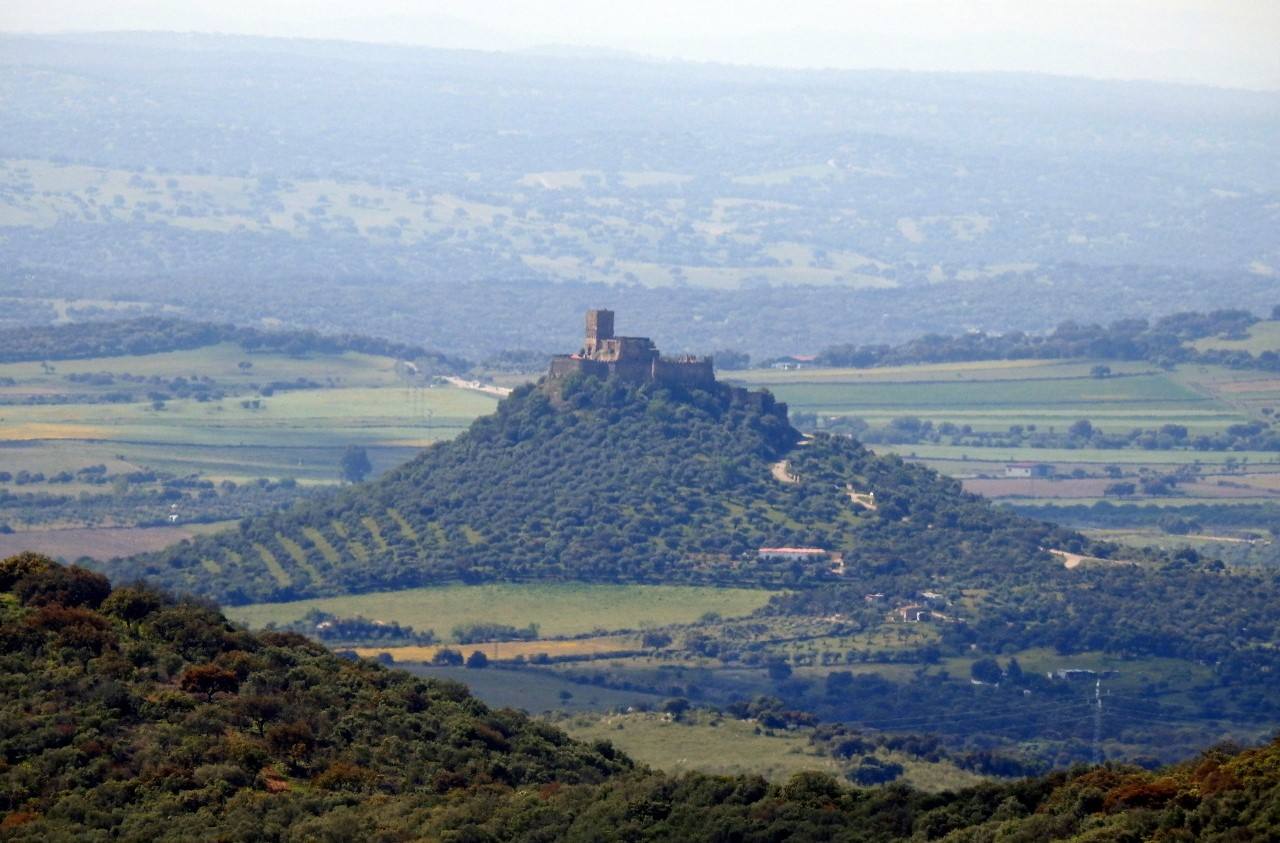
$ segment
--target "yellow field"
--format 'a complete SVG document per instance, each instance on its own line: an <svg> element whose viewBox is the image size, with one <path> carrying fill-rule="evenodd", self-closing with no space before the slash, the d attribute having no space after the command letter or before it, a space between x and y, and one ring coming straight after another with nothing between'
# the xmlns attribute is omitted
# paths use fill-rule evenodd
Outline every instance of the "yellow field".
<svg viewBox="0 0 1280 843"><path fill-rule="evenodd" d="M640 636L603 636L591 638L563 640L547 639L528 641L494 642L459 645L385 647L367 647L353 648L356 653L364 657L373 657L386 652L398 662L430 662L439 650L447 648L458 650L465 654L480 650L492 661L509 661L521 657L528 659L541 653L554 657L577 656L598 656L634 652L641 649Z"/></svg>
<svg viewBox="0 0 1280 843"><path fill-rule="evenodd" d="M86 425L56 422L25 422L12 424L0 418L0 441L15 442L49 440L91 440L107 438L104 428Z"/></svg>

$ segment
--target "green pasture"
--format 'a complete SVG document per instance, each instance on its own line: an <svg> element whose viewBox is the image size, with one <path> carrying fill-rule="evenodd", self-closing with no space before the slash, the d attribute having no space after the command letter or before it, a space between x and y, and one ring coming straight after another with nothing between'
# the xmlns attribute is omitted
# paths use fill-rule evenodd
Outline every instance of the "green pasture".
<svg viewBox="0 0 1280 843"><path fill-rule="evenodd" d="M1169 424L1185 425L1192 434L1213 434L1254 417L1280 385L1251 373L1210 366L1189 366L1166 372L1142 363L1109 363L1114 376L1100 379L1089 375L1096 361L1051 361L1021 360L939 364L871 369L758 370L733 373L732 378L756 387L767 387L794 411L859 418L874 426L884 426L894 418L912 416L939 424L947 422L986 432L1004 432L1014 425L1061 432L1079 419L1088 419L1102 431L1117 434ZM875 445L877 452L895 453L922 461L948 474L999 473L1008 461L1040 461L1089 467L1111 464L1163 468L1196 462L1209 466L1246 460L1252 465L1280 463L1280 455L1267 452L1213 452L957 446L941 444Z"/></svg>
<svg viewBox="0 0 1280 843"><path fill-rule="evenodd" d="M759 731L755 722L716 717L699 711L678 722L661 714L640 712L627 714L581 715L560 718L555 722L572 736L585 741L608 740L640 762L674 774L694 770L717 775L757 774L774 781L784 781L799 771L818 770L841 776L842 768L833 757L817 753L809 743L810 730ZM904 765L904 779L917 787L932 791L956 788L979 783L982 778L945 762L931 763L896 753L880 752L881 757Z"/></svg>
<svg viewBox="0 0 1280 843"><path fill-rule="evenodd" d="M1280 321L1270 320L1257 323L1249 329L1245 339L1231 340L1214 337L1205 338L1192 343L1193 347L1201 351L1216 349L1235 351L1245 351L1255 355L1268 351L1280 351Z"/></svg>
<svg viewBox="0 0 1280 843"><path fill-rule="evenodd" d="M228 479L238 482L258 478L293 478L302 483L337 481L339 460L349 441L335 438L330 444L317 446L207 445L184 443L55 440L0 443L0 469L14 473L21 470L44 472L47 476L65 470L75 471L85 466L104 465L112 475L148 470L183 476L197 474L216 482ZM417 446L387 446L367 444L367 451L376 474L409 460L421 449ZM74 489L72 484L46 484L27 485L26 490L65 494ZM111 486L93 486L100 494Z"/></svg>
<svg viewBox="0 0 1280 843"><path fill-rule="evenodd" d="M178 446L126 444L117 448L131 460L150 469L179 475L198 474L215 481L229 479L237 482L258 477L281 478L291 477L302 483L335 481L338 477L338 464L347 445L360 440L339 441L335 439L329 446L308 446L270 447L253 445L239 446L197 446L189 444ZM367 444L366 449L376 474L407 461L418 453L420 447Z"/></svg>
<svg viewBox="0 0 1280 843"><path fill-rule="evenodd" d="M1080 669L1099 671L1115 671L1116 676L1112 679L1103 680L1104 689L1133 695L1148 685L1165 685L1169 687L1186 689L1187 698L1193 696L1191 689L1205 685L1212 686L1215 682L1213 669L1188 660L1154 657L1131 660L1118 655L1093 651L1062 655L1049 648L1031 648L996 656L1002 664L1015 657L1024 672L1044 675L1055 670ZM943 660L938 666L954 677L968 677L974 658L960 657ZM1176 701L1165 698L1166 703Z"/></svg>
<svg viewBox="0 0 1280 843"><path fill-rule="evenodd" d="M913 416L936 423L950 422L980 431L1005 431L1012 425L1060 430L1085 417L1105 431L1118 433L1170 424L1186 425L1193 433L1213 433L1250 418L1259 402L1280 391L1280 385L1243 378L1239 372L1218 367L1198 366L1164 372L1143 363L1109 363L1113 376L1098 379L1089 375L1096 361L1056 361L1014 360L859 369L756 370L730 373L732 381L769 389L794 410L825 416L853 416L878 426L901 416Z"/></svg>
<svg viewBox="0 0 1280 843"><path fill-rule="evenodd" d="M1111 450L1083 448L1077 449L982 447L923 444L889 445L875 445L875 450L880 453L893 453L922 460L944 460L951 464L948 473L968 473L965 463L1003 463L1019 461L1059 462L1081 464L1138 464L1156 466L1172 466L1198 462L1203 465L1220 465L1229 460L1240 462L1246 460L1251 466L1280 464L1280 453L1263 451L1165 451L1138 449Z"/></svg>
<svg viewBox="0 0 1280 843"><path fill-rule="evenodd" d="M139 465L124 454L119 446L107 443L40 441L0 441L0 469L13 473L24 470L31 472L42 472L49 475L68 470L73 472L82 467L102 464L111 475L139 471ZM6 423L0 420L0 427Z"/></svg>
<svg viewBox="0 0 1280 843"><path fill-rule="evenodd" d="M1235 528L1224 530L1205 528L1202 534L1188 535L1171 535L1154 528L1125 530L1089 529L1081 530L1089 537L1105 541L1111 541L1135 547L1152 546L1167 550L1189 547L1210 558L1218 559L1231 566L1243 568L1269 567L1273 569L1280 566L1280 546L1269 534L1266 525L1259 525L1250 530ZM1252 534L1255 538L1249 539L1241 538L1242 534Z"/></svg>
<svg viewBox="0 0 1280 843"><path fill-rule="evenodd" d="M23 391L35 386L56 388L61 392L85 388L64 379L69 374L103 373L167 377L208 377L233 385L264 384L273 381L293 381L300 377L324 383L330 380L345 386L389 386L402 383L391 359L353 352L336 355L291 356L286 354L248 352L233 342L195 349L143 355L129 355L51 362L53 372L46 372L40 362L0 363L0 377L12 377L20 383L7 391ZM140 390L147 385L118 382L107 389ZM251 362L252 368L240 369L240 362Z"/></svg>
<svg viewBox="0 0 1280 843"><path fill-rule="evenodd" d="M777 396L795 407L820 412L843 412L881 408L909 410L966 410L1037 408L1100 408L1146 409L1155 412L1202 409L1210 399L1163 375L1136 375L1131 377L1093 378L1046 378L979 380L845 383L823 382L777 384L770 387Z"/></svg>
<svg viewBox="0 0 1280 843"><path fill-rule="evenodd" d="M1071 360L1067 361L1026 359L938 363L866 368L809 368L788 370L770 369L737 370L726 374L729 379L753 386L773 387L782 385L821 383L852 384L911 382L940 383L959 381L1036 380L1090 378L1094 361ZM1143 362L1108 363L1114 375L1152 374L1158 370Z"/></svg>
<svg viewBox="0 0 1280 843"><path fill-rule="evenodd" d="M1151 546L1169 550L1188 546L1213 555L1224 550L1247 549L1253 546L1265 547L1274 545L1274 540L1264 538L1251 541L1233 535L1242 531L1238 529L1220 531L1224 535L1216 535L1218 531L1208 528L1203 534L1179 535L1166 533L1156 528L1135 528L1131 529L1086 529L1081 531L1091 538L1118 543L1133 547ZM1260 525L1252 531L1261 536L1268 535L1266 528Z"/></svg>
<svg viewBox="0 0 1280 843"><path fill-rule="evenodd" d="M421 630L432 629L440 637L447 640L455 626L479 622L493 622L522 627L535 622L544 637L581 635L598 631L608 632L695 621L707 612L717 612L723 617L747 616L765 604L774 593L762 590L680 586L606 585L571 583L533 583L525 584L454 585L276 603L258 604L227 608L228 616L253 628L295 621L314 609L345 617L362 616L371 620L395 621Z"/></svg>
<svg viewBox="0 0 1280 843"><path fill-rule="evenodd" d="M229 397L218 401L170 400L159 410L150 403L25 405L3 407L0 411L0 441L27 442L72 440L158 446L179 450L204 447L329 448L349 444L419 446L455 436L479 416L491 412L498 399L482 393L447 386L412 391L397 387L358 387L278 392L270 397L253 397L259 405L246 407L242 397ZM63 442L58 448L77 447Z"/></svg>
<svg viewBox="0 0 1280 843"><path fill-rule="evenodd" d="M1082 418L1090 420L1096 428L1110 434L1126 434L1135 429L1154 429L1170 423L1185 426L1192 435L1217 433L1232 425L1247 420L1243 414L1226 409L1162 411L1156 406L1131 406L1120 410L1094 405L1063 410L1051 408L1039 409L1027 405L1005 409L991 409L979 410L911 407L830 413L818 411L821 415L844 415L859 418L874 426L884 426L897 417L911 416L938 424L950 422L959 426L968 425L975 431L1001 433L1016 425L1045 432L1062 432Z"/></svg>
<svg viewBox="0 0 1280 843"><path fill-rule="evenodd" d="M1199 497L1192 495L1185 496L1137 496L1130 498L1098 497L1059 498L1049 497L1004 498L999 501L1022 507L1053 506L1090 506L1103 502L1115 505L1132 504L1165 508L1172 508L1205 505L1219 506L1257 504L1261 502L1271 502L1273 498L1247 497Z"/></svg>
<svg viewBox="0 0 1280 843"><path fill-rule="evenodd" d="M555 712L598 712L641 705L658 706L664 697L640 691L618 690L572 682L545 671L524 669L514 670L491 667L484 669L433 666L404 662L398 666L425 678L450 680L464 683L477 698L494 708L511 708L532 713ZM470 653L471 649L463 647L461 652Z"/></svg>
<svg viewBox="0 0 1280 843"><path fill-rule="evenodd" d="M48 370L38 362L0 364L0 375L17 383L1 388L0 427L0 470L54 473L102 463L111 474L147 470L238 481L260 477L292 477L308 483L332 481L341 451L351 444L364 445L379 472L411 457L420 447L458 435L477 417L491 412L497 401L493 396L449 386L422 388L400 376L392 359L358 353L293 355L247 352L231 342L193 350L54 362ZM122 375L175 379L211 378L228 397L212 401L172 398L158 407L143 396L152 391L168 392L164 383L129 382ZM322 385L322 389L280 390L263 397L257 389L273 382L294 382L301 378ZM68 374L109 373L116 377L113 384L94 385L69 381ZM94 397L110 391L130 391L141 400L133 403L95 403ZM26 396L84 396L76 403L24 404ZM31 489L67 493L67 485Z"/></svg>

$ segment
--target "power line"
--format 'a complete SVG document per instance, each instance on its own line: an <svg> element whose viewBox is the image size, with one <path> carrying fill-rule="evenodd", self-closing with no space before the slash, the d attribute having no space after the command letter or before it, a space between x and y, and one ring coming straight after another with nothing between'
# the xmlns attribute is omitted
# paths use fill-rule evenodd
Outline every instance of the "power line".
<svg viewBox="0 0 1280 843"><path fill-rule="evenodd" d="M1256 723L1225 718L1204 718L1180 717L1176 715L1154 714L1145 711L1141 712L1117 707L1113 705L1108 708L1109 712L1131 721L1161 723L1169 725L1179 725L1202 726L1209 724L1226 724L1232 726L1260 728L1269 728L1269 723Z"/></svg>
<svg viewBox="0 0 1280 843"><path fill-rule="evenodd" d="M841 721L850 724L862 725L868 728L879 730L894 728L912 728L954 722L978 722L992 720L999 720L1015 716L1041 716L1063 711L1079 710L1083 703L1078 700L1070 703L1051 705L1038 708L1021 707L1002 711L974 711L942 716L925 716L885 720L867 721Z"/></svg>
<svg viewBox="0 0 1280 843"><path fill-rule="evenodd" d="M1102 722L1103 706L1101 690L1101 678L1096 679L1095 692L1094 732L1093 736L1094 758L1094 763L1100 765L1102 761L1101 739L1102 735Z"/></svg>

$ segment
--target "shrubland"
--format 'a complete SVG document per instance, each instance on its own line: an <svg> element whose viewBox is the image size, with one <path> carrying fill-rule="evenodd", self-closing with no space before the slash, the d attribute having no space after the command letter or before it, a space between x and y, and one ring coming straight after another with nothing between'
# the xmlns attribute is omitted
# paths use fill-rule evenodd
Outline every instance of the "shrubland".
<svg viewBox="0 0 1280 843"><path fill-rule="evenodd" d="M1223 840L1265 839L1280 830L1280 742L1248 750L1221 747L1181 765L1153 772L1113 765L929 795L898 784L870 790L849 787L827 773L802 772L777 785L756 776L666 775L640 768L604 741L589 746L512 711L491 711L454 683L419 679L369 662L345 660L294 634L252 634L228 623L214 606L136 585L116 587L92 572L27 553L0 561L0 676L0 839L249 840L291 841L316 839L526 841L644 840L661 841L843 841L1039 839ZM850 738L834 731L823 737L851 753Z"/></svg>

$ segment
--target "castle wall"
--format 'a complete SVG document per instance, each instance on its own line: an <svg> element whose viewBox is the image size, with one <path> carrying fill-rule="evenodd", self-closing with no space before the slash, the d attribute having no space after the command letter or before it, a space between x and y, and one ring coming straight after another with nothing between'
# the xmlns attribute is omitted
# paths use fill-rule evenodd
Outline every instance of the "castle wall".
<svg viewBox="0 0 1280 843"><path fill-rule="evenodd" d="M705 387L715 383L712 361L708 359L674 360L658 358L653 363L653 377L657 382L687 386Z"/></svg>
<svg viewBox="0 0 1280 843"><path fill-rule="evenodd" d="M565 378L575 374L581 374L604 378L610 374L608 364L572 355L555 355L552 359L549 370L549 376L554 379Z"/></svg>
<svg viewBox="0 0 1280 843"><path fill-rule="evenodd" d="M575 374L584 374L602 378L613 377L632 383L657 382L672 385L703 388L715 387L716 383L711 359L688 356L662 358L649 337L618 337L613 334L615 314L608 310L590 310L586 317L586 335L582 352L574 355L557 355L552 358L548 374L553 379L565 378Z"/></svg>
<svg viewBox="0 0 1280 843"><path fill-rule="evenodd" d="M554 355L551 360L548 375L553 378L564 378L581 371L580 363L582 362L580 358L575 358L569 355Z"/></svg>
<svg viewBox="0 0 1280 843"><path fill-rule="evenodd" d="M777 401L773 395L767 391L752 391L742 387L732 387L730 393L730 401L735 404L746 405L762 414L772 415L784 421L788 420L788 405L784 402Z"/></svg>
<svg viewBox="0 0 1280 843"><path fill-rule="evenodd" d="M641 383L648 381L651 376L652 360L642 359L625 359L607 364L609 374L617 377L622 380L630 382Z"/></svg>

